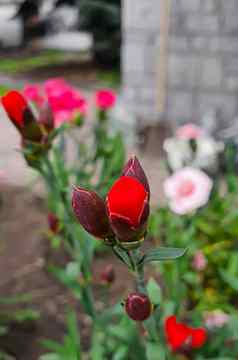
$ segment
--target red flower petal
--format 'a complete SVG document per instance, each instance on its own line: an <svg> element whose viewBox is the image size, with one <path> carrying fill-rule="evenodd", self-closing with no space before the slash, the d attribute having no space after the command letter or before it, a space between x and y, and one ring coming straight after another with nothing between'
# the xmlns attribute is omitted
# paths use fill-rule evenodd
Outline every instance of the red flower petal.
<svg viewBox="0 0 238 360"><path fill-rule="evenodd" d="M117 217L125 219L131 226L137 227L140 223L140 222L148 195L143 185L139 181L132 177L122 176L115 182L108 194L107 200L107 204L110 217Z"/></svg>
<svg viewBox="0 0 238 360"><path fill-rule="evenodd" d="M6 95L2 97L2 103L10 119L15 125L18 129L22 128L24 124L24 112L28 106L26 101L22 95L19 92L15 91L11 91L6 94Z"/></svg>
<svg viewBox="0 0 238 360"><path fill-rule="evenodd" d="M191 329L192 341L191 345L193 349L194 348L199 348L205 344L207 338L207 334L206 330L202 328L197 328L199 329Z"/></svg>
<svg viewBox="0 0 238 360"><path fill-rule="evenodd" d="M173 351L175 351L180 348L184 345L191 335L191 329L187 326L185 324L179 323L176 322L176 317L174 316L170 316L170 317L166 319L165 325L165 329L168 342Z"/></svg>
<svg viewBox="0 0 238 360"><path fill-rule="evenodd" d="M176 316L172 315L174 316L169 316L165 321L165 326L166 334L168 334L176 325Z"/></svg>

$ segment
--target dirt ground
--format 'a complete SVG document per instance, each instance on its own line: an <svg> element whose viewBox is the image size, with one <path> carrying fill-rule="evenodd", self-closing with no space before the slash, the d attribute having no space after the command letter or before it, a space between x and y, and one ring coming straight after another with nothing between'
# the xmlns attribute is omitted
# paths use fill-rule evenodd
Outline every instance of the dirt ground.
<svg viewBox="0 0 238 360"><path fill-rule="evenodd" d="M36 360L43 351L40 341L44 338L61 339L65 331L65 321L64 316L67 304L73 306L77 311L81 334L87 343L87 331L86 320L80 311L80 307L73 298L71 293L47 272L47 264L51 263L58 264L64 264L67 260L67 256L63 250L53 253L46 235L47 226L46 219L47 212L45 207L44 200L24 188L3 186L1 192L0 225L1 231L0 250L0 296L9 296L19 294L29 294L32 298L29 304L24 306L40 311L40 319L34 323L22 324L12 324L8 335L0 340L0 346L16 356L17 360ZM95 285L100 283L99 275L107 263L113 263L116 271L117 281L112 286L111 290L112 301L122 297L125 292L132 284L125 268L111 254L97 256L93 266ZM97 285L95 288L97 297Z"/></svg>

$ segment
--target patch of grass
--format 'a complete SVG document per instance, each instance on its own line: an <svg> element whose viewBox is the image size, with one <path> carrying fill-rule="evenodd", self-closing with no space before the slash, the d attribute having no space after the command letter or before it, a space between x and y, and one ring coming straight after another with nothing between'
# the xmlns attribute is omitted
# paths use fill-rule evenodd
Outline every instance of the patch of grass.
<svg viewBox="0 0 238 360"><path fill-rule="evenodd" d="M118 69L111 69L109 70L99 70L97 76L98 79L101 83L102 81L103 86L116 89L120 86L121 82L121 77L120 70Z"/></svg>
<svg viewBox="0 0 238 360"><path fill-rule="evenodd" d="M10 90L7 86L1 85L0 86L0 96L2 96L6 94L6 92L8 92Z"/></svg>
<svg viewBox="0 0 238 360"><path fill-rule="evenodd" d="M39 54L23 58L9 58L1 59L0 62L0 72L8 73L11 74L25 72L30 71L36 68L44 66L48 66L56 64L60 64L64 63L66 57L64 52L55 51L49 50L51 51L46 51Z"/></svg>

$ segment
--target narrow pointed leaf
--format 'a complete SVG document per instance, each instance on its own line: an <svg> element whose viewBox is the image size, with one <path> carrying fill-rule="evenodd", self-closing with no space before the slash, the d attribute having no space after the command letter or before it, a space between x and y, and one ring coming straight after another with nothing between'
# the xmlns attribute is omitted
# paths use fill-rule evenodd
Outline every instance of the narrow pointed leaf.
<svg viewBox="0 0 238 360"><path fill-rule="evenodd" d="M179 258L185 254L187 250L186 248L173 248L165 247L161 247L152 250L146 253L142 261L144 264L147 263L156 261L160 261L173 260Z"/></svg>

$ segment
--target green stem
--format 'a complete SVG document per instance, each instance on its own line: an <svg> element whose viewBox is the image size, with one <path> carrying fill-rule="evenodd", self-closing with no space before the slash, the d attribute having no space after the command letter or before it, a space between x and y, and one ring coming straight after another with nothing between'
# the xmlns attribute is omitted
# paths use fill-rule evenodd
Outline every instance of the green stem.
<svg viewBox="0 0 238 360"><path fill-rule="evenodd" d="M144 269L142 266L138 266L138 255L136 252L132 252L131 255L134 265L134 272L136 284L136 288L138 292L142 293L148 296L148 294L145 281L144 273ZM143 324L147 331L151 341L158 342L159 340L159 335L157 326L156 322L157 323L154 313L152 313L149 319L145 321L144 322Z"/></svg>
<svg viewBox="0 0 238 360"><path fill-rule="evenodd" d="M49 191L54 191L61 202L63 206L66 218L66 222L65 226L67 234L69 240L68 244L74 257L79 253L80 255L84 252L84 246L80 245L78 239L75 238L74 233L71 229L71 225L72 213L71 208L69 208L69 203L65 192L60 189L60 185L58 179L51 162L46 155L44 159L44 164L46 168L46 172L42 167L41 173L44 177L48 185ZM94 306L94 301L91 286L88 285L88 271L86 261L81 261L86 257L82 256L80 263L82 271L83 280L85 281L85 285L81 288L82 294L82 303L87 314L95 320L96 312Z"/></svg>

